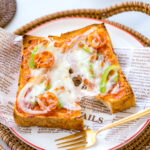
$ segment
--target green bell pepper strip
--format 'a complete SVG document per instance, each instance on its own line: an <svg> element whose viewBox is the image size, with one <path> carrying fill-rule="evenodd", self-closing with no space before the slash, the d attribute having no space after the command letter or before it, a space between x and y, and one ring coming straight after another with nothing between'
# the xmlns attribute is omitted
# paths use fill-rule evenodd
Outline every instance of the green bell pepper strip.
<svg viewBox="0 0 150 150"><path fill-rule="evenodd" d="M51 89L52 85L49 83L48 83L45 88L45 90L47 90Z"/></svg>
<svg viewBox="0 0 150 150"><path fill-rule="evenodd" d="M63 107L63 106L60 102L59 100L58 109L64 108Z"/></svg>
<svg viewBox="0 0 150 150"><path fill-rule="evenodd" d="M89 47L84 46L82 47L81 48L81 49L90 54L91 54L91 52L89 48ZM84 43L82 41L81 43L84 45Z"/></svg>
<svg viewBox="0 0 150 150"><path fill-rule="evenodd" d="M98 54L97 52L96 59L98 59L100 55L99 52Z"/></svg>
<svg viewBox="0 0 150 150"><path fill-rule="evenodd" d="M110 72L110 71L115 70L113 71L117 71L117 66L116 65L112 65L108 67L104 72L102 76L102 78L100 84L100 93L105 93L106 91L107 78ZM114 79L115 84L118 80L118 71L117 74L114 78Z"/></svg>
<svg viewBox="0 0 150 150"><path fill-rule="evenodd" d="M30 100L31 104L36 105L38 105L38 102L36 101L33 102L31 101Z"/></svg>
<svg viewBox="0 0 150 150"><path fill-rule="evenodd" d="M83 50L88 53L91 54L90 49L87 47L83 46L82 48L81 46L82 50Z"/></svg>
<svg viewBox="0 0 150 150"><path fill-rule="evenodd" d="M91 62L89 62L90 72L92 78L94 78L94 71L93 66Z"/></svg>
<svg viewBox="0 0 150 150"><path fill-rule="evenodd" d="M60 96L57 97L59 101L59 103L57 107L59 109L63 108L63 104L62 104Z"/></svg>
<svg viewBox="0 0 150 150"><path fill-rule="evenodd" d="M34 58L36 54L39 47L40 46L36 46L34 49L34 50L31 51L31 54L29 62L29 66L31 69L35 69L35 67Z"/></svg>

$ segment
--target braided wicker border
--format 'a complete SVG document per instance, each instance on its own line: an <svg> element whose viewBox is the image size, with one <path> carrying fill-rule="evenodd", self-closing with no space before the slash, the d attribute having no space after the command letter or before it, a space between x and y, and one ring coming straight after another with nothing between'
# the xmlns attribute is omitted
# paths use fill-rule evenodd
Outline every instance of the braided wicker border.
<svg viewBox="0 0 150 150"><path fill-rule="evenodd" d="M146 150L146 145L150 150L150 144L149 146L150 142L149 144L150 140L150 122L145 129L138 135L137 136L137 137L121 148L118 150L142 150L140 149L145 150Z"/></svg>
<svg viewBox="0 0 150 150"><path fill-rule="evenodd" d="M13 134L11 132L8 127L4 126L5 125L0 124L0 137L11 149L12 150L34 150L34 148L32 148L23 142Z"/></svg>
<svg viewBox="0 0 150 150"><path fill-rule="evenodd" d="M0 9L1 7L0 12L0 27L4 27L5 26L11 21L14 16L16 12L16 0L0 0Z"/></svg>
<svg viewBox="0 0 150 150"><path fill-rule="evenodd" d="M30 30L42 24L55 19L66 17L84 17L97 19L104 20L107 22L119 27L135 36L144 46L150 46L150 40L139 33L130 28L118 23L106 20L105 19L113 15L127 11L138 11L148 14L146 15L150 15L150 4L146 4L141 2L128 2L117 5L104 9L98 10L100 9L84 9L74 10L64 11L48 15L35 20L24 26L14 32L15 34L22 35L26 33ZM35 150L23 142L19 139L13 134L11 132L7 127L1 124L0 125L0 138L13 150L22 150L26 149L27 150ZM150 149L150 146L148 146L150 142L150 122L149 125L133 140L121 148L119 149L122 150L136 150L144 149L146 150Z"/></svg>

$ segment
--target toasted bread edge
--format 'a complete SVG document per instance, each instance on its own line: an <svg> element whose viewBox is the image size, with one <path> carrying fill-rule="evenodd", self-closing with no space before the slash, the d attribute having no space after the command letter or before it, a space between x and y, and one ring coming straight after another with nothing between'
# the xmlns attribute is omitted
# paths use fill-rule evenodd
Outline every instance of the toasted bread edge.
<svg viewBox="0 0 150 150"><path fill-rule="evenodd" d="M50 116L42 116L38 115L38 116L33 115L29 115L27 116L23 114L18 112L16 108L14 110L14 119L17 124L17 125L26 127L31 126L47 127L52 128L61 128L66 129L79 130L83 130L83 119L82 117L70 118L62 118Z"/></svg>

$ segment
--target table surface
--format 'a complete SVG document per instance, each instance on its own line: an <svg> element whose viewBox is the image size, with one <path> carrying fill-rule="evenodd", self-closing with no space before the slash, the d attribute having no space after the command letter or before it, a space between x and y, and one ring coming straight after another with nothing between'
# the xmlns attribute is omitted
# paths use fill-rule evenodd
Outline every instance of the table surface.
<svg viewBox="0 0 150 150"><path fill-rule="evenodd" d="M89 8L102 9L110 6L116 4L123 2L126 2L127 0L80 0L31 0L16 0L17 6L16 14L15 15L13 19L5 28L7 30L11 32L12 32L29 22L35 19L43 16L49 14L64 10L76 9L85 8ZM150 23L150 18L148 15L138 12L124 12L126 13L119 14L115 16L110 17L109 20L115 21L130 27L137 31L138 31L147 37L150 38L150 29L149 31ZM11 150L2 142L4 141L0 140L0 145L1 145L7 150ZM141 1L146 3L150 3L150 0L135 0L137 1ZM132 0L128 0L129 1L131 1Z"/></svg>

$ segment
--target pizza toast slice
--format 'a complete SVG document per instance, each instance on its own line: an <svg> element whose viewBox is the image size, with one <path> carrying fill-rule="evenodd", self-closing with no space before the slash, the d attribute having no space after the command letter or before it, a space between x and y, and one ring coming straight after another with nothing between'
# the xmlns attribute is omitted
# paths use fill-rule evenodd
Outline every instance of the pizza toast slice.
<svg viewBox="0 0 150 150"><path fill-rule="evenodd" d="M17 124L21 126L39 126L57 128L72 129L83 130L83 119L81 116L81 112L80 101L82 97L92 97L103 102L111 111L113 113L127 109L135 105L135 99L132 90L123 73L120 67L113 49L109 35L104 25L105 24L94 24L71 32L65 33L60 36L39 37L28 35L23 36L23 42L21 54L22 56L18 86L18 90L14 110L14 118Z"/></svg>

